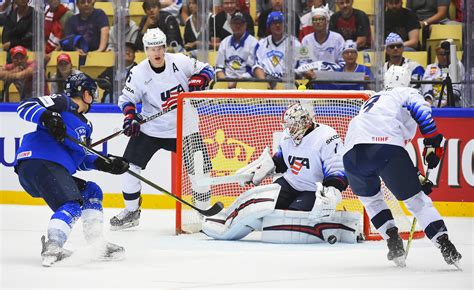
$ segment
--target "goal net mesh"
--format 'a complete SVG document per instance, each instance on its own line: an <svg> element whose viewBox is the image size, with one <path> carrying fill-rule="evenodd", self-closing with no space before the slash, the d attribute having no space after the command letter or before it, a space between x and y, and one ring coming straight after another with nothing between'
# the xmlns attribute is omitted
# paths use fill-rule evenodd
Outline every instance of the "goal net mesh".
<svg viewBox="0 0 474 290"><path fill-rule="evenodd" d="M211 91L200 93L184 93L179 97L178 120L178 172L175 192L184 199L203 209L207 208L219 200L227 207L242 193L250 189L252 185L242 187L235 183L215 185L204 188L193 185L190 179L206 176L216 177L231 175L260 156L264 148L268 146L273 154L278 145L282 132L281 118L283 113L290 104L300 102L307 108L313 112L317 122L328 125L335 129L344 141L350 120L357 115L361 106L370 96L364 92L334 91L330 92L275 91ZM193 209L177 203L176 228L178 233L189 233L198 232L201 228L201 218ZM382 182L385 199L392 212L400 231L410 232L411 223L403 211L399 203ZM343 193L343 199L336 209L359 212L364 216L364 207L348 187ZM367 239L381 239L373 227L369 226L366 220L359 223L367 228L362 231ZM267 177L262 184L272 183L272 177ZM189 134L190 128L198 128L198 133ZM196 151L202 157L198 159L194 158Z"/></svg>

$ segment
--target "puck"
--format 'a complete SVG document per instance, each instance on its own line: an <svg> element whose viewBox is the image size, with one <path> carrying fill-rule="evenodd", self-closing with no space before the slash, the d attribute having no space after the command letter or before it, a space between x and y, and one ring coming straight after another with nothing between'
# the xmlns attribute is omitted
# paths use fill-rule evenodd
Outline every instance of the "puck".
<svg viewBox="0 0 474 290"><path fill-rule="evenodd" d="M327 240L329 244L334 244L338 241L337 240L336 236L332 235L330 236L329 236Z"/></svg>

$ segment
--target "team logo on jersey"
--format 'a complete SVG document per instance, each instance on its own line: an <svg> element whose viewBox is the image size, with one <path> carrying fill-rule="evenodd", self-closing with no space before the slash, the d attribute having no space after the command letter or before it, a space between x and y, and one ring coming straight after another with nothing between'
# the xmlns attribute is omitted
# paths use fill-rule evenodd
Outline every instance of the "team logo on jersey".
<svg viewBox="0 0 474 290"><path fill-rule="evenodd" d="M280 64L280 60L282 59L284 55L281 51L272 50L266 53L266 55L267 57L275 68L277 66Z"/></svg>
<svg viewBox="0 0 474 290"><path fill-rule="evenodd" d="M292 173L295 175L298 175L300 171L303 167L307 167L305 168L310 169L309 158L300 157L288 155L288 161L290 165Z"/></svg>
<svg viewBox="0 0 474 290"><path fill-rule="evenodd" d="M337 134L335 135L334 135L327 139L326 142L327 145L331 143L333 141L340 138L341 137Z"/></svg>
<svg viewBox="0 0 474 290"><path fill-rule="evenodd" d="M327 47L326 50L328 53L332 53L335 49L334 47Z"/></svg>
<svg viewBox="0 0 474 290"><path fill-rule="evenodd" d="M19 152L17 155L17 159L20 159L30 157L32 156L32 151L22 151L24 152Z"/></svg>
<svg viewBox="0 0 474 290"><path fill-rule="evenodd" d="M176 105L178 94L185 91L181 84L178 84L178 85L160 94L161 98L162 102L163 100L162 107L164 109L170 108Z"/></svg>

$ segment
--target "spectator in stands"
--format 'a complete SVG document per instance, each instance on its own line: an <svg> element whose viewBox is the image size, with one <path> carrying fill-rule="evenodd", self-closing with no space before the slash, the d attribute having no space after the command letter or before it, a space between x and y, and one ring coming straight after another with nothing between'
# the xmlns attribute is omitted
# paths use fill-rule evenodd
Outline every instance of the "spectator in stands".
<svg viewBox="0 0 474 290"><path fill-rule="evenodd" d="M300 17L300 28L298 37L300 41L307 35L313 33L314 31L312 19L312 9L320 8L324 7L328 7L329 14L330 16L333 14L333 10L330 9L326 0L308 0L307 3L307 9L304 10L307 11L304 15Z"/></svg>
<svg viewBox="0 0 474 290"><path fill-rule="evenodd" d="M394 33L390 33L385 40L386 52L388 60L383 67L383 75L388 70L390 66L395 65L404 67L412 73L412 80L421 80L423 76L425 71L423 67L417 62L407 58L403 57L404 47L404 41L399 35ZM416 88L420 88L420 85L412 85Z"/></svg>
<svg viewBox="0 0 474 290"><path fill-rule="evenodd" d="M125 22L124 41L127 42L135 43L136 41L139 29L135 22L131 20L128 11L126 11L125 18ZM117 43L115 29L115 25L110 28L109 40L108 44L107 51L116 51L117 49Z"/></svg>
<svg viewBox="0 0 474 290"><path fill-rule="evenodd" d="M448 9L450 4L450 0L431 0L419 1L407 0L406 8L411 10L417 15L422 31L422 48L425 48L426 41L430 34L430 25L435 24L444 23L449 21L448 16Z"/></svg>
<svg viewBox="0 0 474 290"><path fill-rule="evenodd" d="M437 62L428 65L422 79L424 80L430 81L435 80L441 81L445 79L449 71L450 49L450 44L452 43L452 39L448 39L440 42L436 49ZM433 107L445 107L448 105L447 100L447 89L445 85L444 89L442 84L424 84L422 87L422 91L425 98ZM461 106L461 97L463 90L462 84L453 84L453 94L455 106L457 107ZM464 80L464 67L461 61L457 61L457 72L460 80Z"/></svg>
<svg viewBox="0 0 474 290"><path fill-rule="evenodd" d="M197 0L189 0L189 4L188 4L190 15L186 22L185 26L184 35L184 47L186 51L190 52L193 57L197 59L197 48L199 47L200 43L199 39L201 30L200 16L198 14L198 4ZM209 20L213 15L209 13L207 19Z"/></svg>
<svg viewBox="0 0 474 290"><path fill-rule="evenodd" d="M343 51L342 56L344 60L344 65L337 71L344 72L348 72L365 73L365 80L372 80L374 79L373 75L371 71L367 66L359 64L357 62L358 53L357 48L357 43L350 39L346 40ZM364 90L370 87L366 84L339 84L338 89L345 90Z"/></svg>
<svg viewBox="0 0 474 290"><path fill-rule="evenodd" d="M2 34L2 45L4 51L8 51L12 48L19 45L29 50L33 50L33 20L35 17L35 13L32 7L28 6L29 0L14 0L15 7L8 16L5 23Z"/></svg>
<svg viewBox="0 0 474 290"><path fill-rule="evenodd" d="M255 64L253 68L254 76L259 79L269 79L273 78L280 79L286 75L286 66L285 62L288 57L286 54L286 50L290 43L290 38L292 38L293 44L295 51L302 47L296 37L285 35L284 28L285 19L282 12L271 12L267 18L267 27L269 27L271 34L263 39L259 40L255 54ZM295 64L295 68L299 66L299 60L297 60ZM289 57L294 57L293 55Z"/></svg>
<svg viewBox="0 0 474 290"><path fill-rule="evenodd" d="M115 68L113 65L112 67L108 67L105 71L98 76L97 83L100 88L104 90L104 94L101 98L101 103L117 103L119 97L113 98L113 87L115 76ZM127 76L132 68L136 65L135 58L136 49L135 44L130 42L126 42L125 57L125 76Z"/></svg>
<svg viewBox="0 0 474 290"><path fill-rule="evenodd" d="M159 0L161 7L161 11L167 12L171 14L176 20L179 25L180 22L180 13L183 5L183 1L181 0Z"/></svg>
<svg viewBox="0 0 474 290"><path fill-rule="evenodd" d="M233 78L237 79L250 78L252 77L251 71L255 63L254 51L258 43L257 39L248 33L246 20L242 12L235 12L232 16L230 23L233 34L223 39L219 47L216 63L216 78ZM229 82L229 88L236 88L236 82Z"/></svg>
<svg viewBox="0 0 474 290"><path fill-rule="evenodd" d="M384 17L385 25L385 38L391 33L395 33L399 35L404 42L404 47L406 51L414 51L418 49L419 45L419 33L420 25L417 17L414 12L402 7L402 0L385 0L386 5L385 18Z"/></svg>
<svg viewBox="0 0 474 290"><path fill-rule="evenodd" d="M34 61L29 61L26 48L19 45L14 47L10 50L10 54L12 59L12 63L5 65L3 69L0 70L0 80L3 80L5 82L4 87L4 96L3 98L8 100L8 88L12 83L16 88L20 94L20 101L21 101L32 96L33 82L33 78L35 67Z"/></svg>
<svg viewBox="0 0 474 290"><path fill-rule="evenodd" d="M5 0L0 3L0 26L4 26L4 25L9 14L11 12L12 6L11 0Z"/></svg>
<svg viewBox="0 0 474 290"><path fill-rule="evenodd" d="M166 36L167 42L167 47L168 51L180 50L183 46L183 42L179 28L179 25L175 17L171 14L167 12L161 10L161 5L159 0L145 0L143 3L143 8L145 15L142 19L139 25L139 31L135 42L135 46L137 50L143 51L143 44L142 40L144 35L148 28L160 28Z"/></svg>
<svg viewBox="0 0 474 290"><path fill-rule="evenodd" d="M455 7L456 11L455 15L455 21L462 23L464 20L464 15L465 11L464 7L465 3L466 0L455 0Z"/></svg>
<svg viewBox="0 0 474 290"><path fill-rule="evenodd" d="M353 8L353 0L337 0L336 3L340 10L331 16L330 21L329 29L342 35L345 40L352 40L356 42L358 50L369 49L371 42L371 35L369 19L366 13L360 10Z"/></svg>
<svg viewBox="0 0 474 290"><path fill-rule="evenodd" d="M262 11L258 19L258 38L260 39L265 37L269 35L269 31L267 29L266 24L266 20L269 14L274 11L278 11L283 12L283 10L284 0L272 0L270 1L271 5L271 8L266 10ZM298 35L298 31L300 26L300 19L296 13L295 14L295 25L294 27L295 29L293 33L294 35Z"/></svg>
<svg viewBox="0 0 474 290"><path fill-rule="evenodd" d="M230 21L231 17L234 13L238 11L237 8L236 0L223 0L223 11L219 13L210 19L210 27L209 25L211 41L210 47L217 48L222 40L228 36L232 34L232 30L230 26ZM254 22L251 16L247 13L243 12L245 18L247 23L247 30L251 35L255 36L254 29Z"/></svg>
<svg viewBox="0 0 474 290"><path fill-rule="evenodd" d="M109 37L109 28L108 19L105 13L102 9L94 9L95 0L76 0L76 3L79 13L70 17L66 25L66 36L75 36L80 35L87 44L89 50L85 51L81 48L76 48L80 56L84 57L86 56L88 51L98 51L101 52L106 50Z"/></svg>
<svg viewBox="0 0 474 290"><path fill-rule="evenodd" d="M342 61L342 53L345 41L339 33L328 30L329 13L328 6L320 8L312 9L312 19L314 32L305 36L302 41L302 46L307 48L309 51L309 58L305 62L311 62L323 61L338 64ZM314 79L315 75L314 69L304 72L304 76L309 79Z"/></svg>
<svg viewBox="0 0 474 290"><path fill-rule="evenodd" d="M60 47L59 41L65 36L64 29L68 20L74 14L67 7L62 4L60 0L48 0L48 4L45 8L45 16L44 20L45 26L45 30L44 35L46 43L45 44L45 53L48 54Z"/></svg>
<svg viewBox="0 0 474 290"><path fill-rule="evenodd" d="M73 69L71 58L69 54L65 53L62 53L57 56L57 67L56 72L50 77L54 80L51 84L51 93L64 93L64 89L65 81L70 75L81 73L82 72L76 69Z"/></svg>

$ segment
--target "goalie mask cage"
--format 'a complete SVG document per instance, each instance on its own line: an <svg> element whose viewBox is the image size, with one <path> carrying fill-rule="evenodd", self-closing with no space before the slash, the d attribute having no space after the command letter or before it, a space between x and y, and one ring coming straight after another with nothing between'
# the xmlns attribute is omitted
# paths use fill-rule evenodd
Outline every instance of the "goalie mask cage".
<svg viewBox="0 0 474 290"><path fill-rule="evenodd" d="M177 145L177 157L175 194L201 208L205 209L219 200L227 207L242 193L250 189L251 185L240 187L237 183L229 184L212 185L209 192L204 188L193 188L190 175L200 175L206 173L213 177L232 175L239 169L258 158L265 147L270 146L272 155L282 133L281 119L283 113L290 104L300 102L313 111L316 121L330 126L335 129L344 141L350 119L357 115L361 106L370 96L368 92L350 91L303 91L287 90L283 91L247 90L215 90L180 94L178 100ZM361 230L366 240L378 240L382 239L372 225L359 200L349 188L342 193L343 199L336 209L340 210L355 211L362 214ZM196 212L185 205L176 203L176 234L200 232L202 217ZM399 203L382 182L382 189L387 203L393 214L402 238L407 239L411 228L411 222L403 211ZM194 162L194 152L203 152L200 162ZM424 236L422 231L417 230L413 238L420 238ZM189 130L197 127L198 133L192 134L190 139ZM272 183L272 178L268 177L261 184Z"/></svg>

